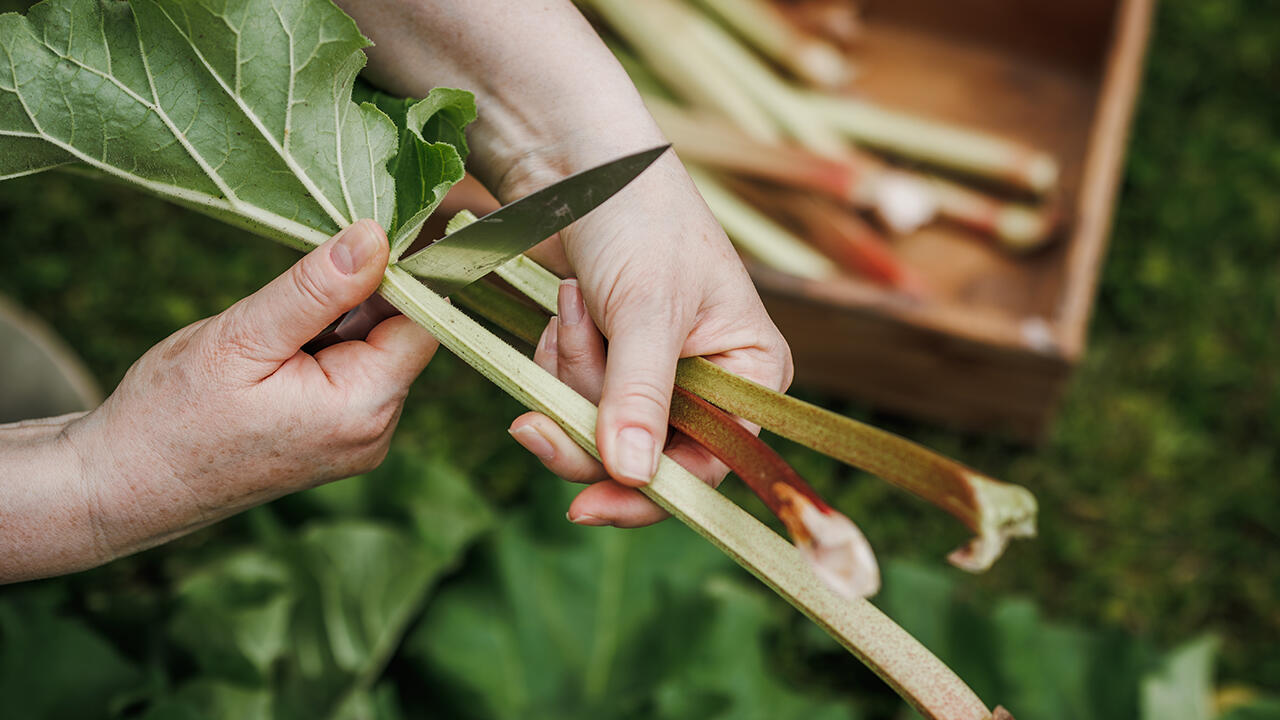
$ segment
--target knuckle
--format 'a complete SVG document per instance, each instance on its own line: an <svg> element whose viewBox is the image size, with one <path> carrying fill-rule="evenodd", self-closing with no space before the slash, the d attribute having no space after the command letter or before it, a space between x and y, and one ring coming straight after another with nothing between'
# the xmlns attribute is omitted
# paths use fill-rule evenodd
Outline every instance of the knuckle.
<svg viewBox="0 0 1280 720"><path fill-rule="evenodd" d="M647 417L654 421L655 425L666 423L671 392L669 387L663 388L655 379L641 378L631 378L623 387L617 404L619 412L634 416L639 415Z"/></svg>
<svg viewBox="0 0 1280 720"><path fill-rule="evenodd" d="M597 364L597 355L589 345L574 343L566 343L562 338L558 348L557 356L558 364L562 366L568 366L574 368L591 367Z"/></svg>
<svg viewBox="0 0 1280 720"><path fill-rule="evenodd" d="M584 462L573 466L552 468L552 472L565 481L577 484L592 484L603 480L608 477L601 466Z"/></svg>
<svg viewBox="0 0 1280 720"><path fill-rule="evenodd" d="M329 296L323 276L323 271L317 262L311 262L309 257L294 265L288 276L297 294L308 301L322 307L329 305Z"/></svg>
<svg viewBox="0 0 1280 720"><path fill-rule="evenodd" d="M218 322L214 333L215 341L204 345L202 351L205 356L205 364L214 368L221 368L224 356L247 358L259 358L267 351L261 333L254 331L246 320L242 311L236 311L232 310L217 317Z"/></svg>
<svg viewBox="0 0 1280 720"><path fill-rule="evenodd" d="M778 391L786 391L790 386L794 378L795 367L792 353L789 345L785 339L780 333L775 331L774 340L766 350L766 354L770 361L769 365L774 373L774 378Z"/></svg>

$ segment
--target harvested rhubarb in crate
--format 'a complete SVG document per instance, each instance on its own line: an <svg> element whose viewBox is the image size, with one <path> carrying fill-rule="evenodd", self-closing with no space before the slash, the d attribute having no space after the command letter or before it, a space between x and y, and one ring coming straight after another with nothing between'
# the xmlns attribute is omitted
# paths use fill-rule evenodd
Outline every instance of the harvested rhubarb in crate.
<svg viewBox="0 0 1280 720"><path fill-rule="evenodd" d="M1052 4L997 0L958 4L934 0L859 3L829 0L579 0L584 10L611 43L724 227L747 260L766 304L794 350L798 382L957 427L1034 440L1048 429L1062 391L1080 357L1107 234L1151 19L1153 0L1096 0Z"/></svg>

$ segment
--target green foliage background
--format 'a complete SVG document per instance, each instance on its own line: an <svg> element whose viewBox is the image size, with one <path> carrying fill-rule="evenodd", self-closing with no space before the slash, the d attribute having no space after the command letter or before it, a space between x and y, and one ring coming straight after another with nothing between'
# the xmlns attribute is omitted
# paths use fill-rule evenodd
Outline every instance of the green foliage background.
<svg viewBox="0 0 1280 720"><path fill-rule="evenodd" d="M893 716L899 706L869 673L692 534L673 523L641 532L579 529L561 520L567 494L501 431L520 408L458 362L442 353L415 388L390 461L376 473L276 502L156 550L80 575L0 589L0 717L477 717L841 718ZM1275 444L1280 424L1280 132L1280 6L1261 0L1162 2L1089 351L1052 438L1033 450L847 409L1036 492L1043 507L1039 540L1016 545L988 576L968 577L944 568L940 557L964 538L950 520L867 477L784 447L804 473L856 517L889 562L882 605L950 663L989 701L1005 703L1019 718L1176 716L1204 700L1215 636L1219 685L1280 689L1280 465ZM221 310L286 268L296 255L122 188L54 174L0 184L0 290L45 317L81 352L108 388L143 351L178 327ZM1274 701L1234 717L1275 717Z"/></svg>

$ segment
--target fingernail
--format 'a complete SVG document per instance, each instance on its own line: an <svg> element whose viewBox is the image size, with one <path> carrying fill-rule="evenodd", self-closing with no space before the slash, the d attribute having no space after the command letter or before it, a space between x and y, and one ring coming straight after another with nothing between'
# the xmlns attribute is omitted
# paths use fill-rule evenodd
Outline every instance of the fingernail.
<svg viewBox="0 0 1280 720"><path fill-rule="evenodd" d="M374 253L374 243L377 239L374 233L368 228L367 223L362 222L348 227L340 235L337 242L330 248L329 255L332 263L343 275L354 275L366 265Z"/></svg>
<svg viewBox="0 0 1280 720"><path fill-rule="evenodd" d="M618 432L616 453L618 472L622 477L644 483L648 483L656 472L657 460L653 438L644 428L634 427L624 427Z"/></svg>
<svg viewBox="0 0 1280 720"><path fill-rule="evenodd" d="M563 322L569 325L575 325L581 321L585 313L585 308L581 292L575 280L565 280L559 285L558 302L558 312Z"/></svg>
<svg viewBox="0 0 1280 720"><path fill-rule="evenodd" d="M555 357L558 353L558 331L559 319L553 316L549 321L540 341L544 353L550 357Z"/></svg>
<svg viewBox="0 0 1280 720"><path fill-rule="evenodd" d="M534 427L530 425L524 425L518 428L509 429L509 432L520 445L544 462L549 462L554 458L555 454L554 446Z"/></svg>
<svg viewBox="0 0 1280 720"><path fill-rule="evenodd" d="M596 527L607 526L611 524L608 521L588 514L573 515L567 511L566 518L569 522L579 525Z"/></svg>

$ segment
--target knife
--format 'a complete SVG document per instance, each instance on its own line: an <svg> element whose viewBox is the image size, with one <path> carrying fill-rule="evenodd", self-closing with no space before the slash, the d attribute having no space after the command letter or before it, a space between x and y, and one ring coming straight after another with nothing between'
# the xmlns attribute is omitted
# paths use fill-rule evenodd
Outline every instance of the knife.
<svg viewBox="0 0 1280 720"><path fill-rule="evenodd" d="M663 145L629 155L577 173L502 207L432 243L397 264L414 275L435 292L446 296L468 285L587 214L628 184L671 146ZM395 312L389 308L366 302L340 319L303 347L303 351L312 354L345 340L362 338L379 322Z"/></svg>
<svg viewBox="0 0 1280 720"><path fill-rule="evenodd" d="M440 239L398 263L400 267L419 277L433 291L446 296L477 280L511 259L561 230L591 211L628 184L671 146L665 145L629 155L577 173L500 208Z"/></svg>

